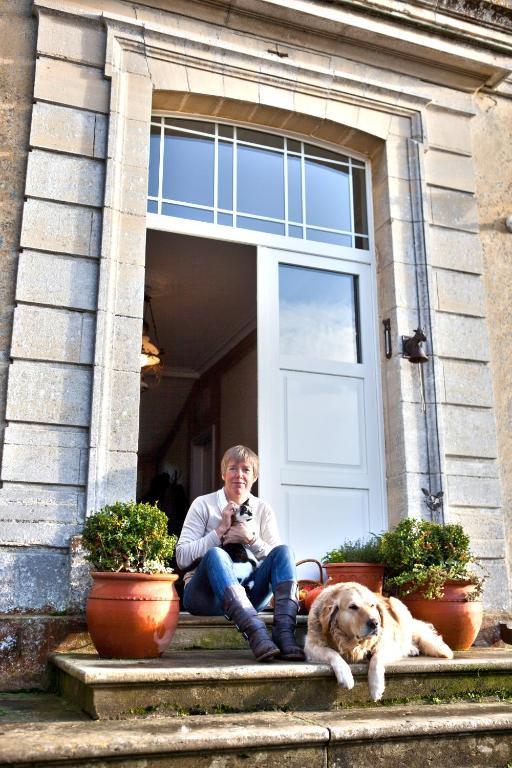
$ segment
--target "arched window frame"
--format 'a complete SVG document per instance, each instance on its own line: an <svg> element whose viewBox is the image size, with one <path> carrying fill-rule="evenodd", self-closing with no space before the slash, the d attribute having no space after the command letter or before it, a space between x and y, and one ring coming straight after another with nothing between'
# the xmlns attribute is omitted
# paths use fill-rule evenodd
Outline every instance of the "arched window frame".
<svg viewBox="0 0 512 768"><path fill-rule="evenodd" d="M157 114L151 117L151 143L147 209L149 213L225 226L227 230L240 229L258 231L295 238L298 242L305 240L349 247L368 251L370 247L368 203L368 175L365 160L345 153L255 127L238 126L232 123L219 123L198 118L186 118ZM205 202L164 195L164 187L170 184L164 177L166 172L164 152L166 136L174 136L196 138L204 148L211 142L210 198ZM264 215L238 208L239 197L238 190L241 180L238 168L239 151L249 150L282 157L283 216ZM344 179L347 192L339 213L349 220L349 226L335 228L316 223L308 219L308 197L307 178L313 169L319 169L321 173L328 169L331 177L338 180ZM219 200L219 147L232 147L231 207L223 206ZM290 158L300 163L300 219L290 217Z"/></svg>

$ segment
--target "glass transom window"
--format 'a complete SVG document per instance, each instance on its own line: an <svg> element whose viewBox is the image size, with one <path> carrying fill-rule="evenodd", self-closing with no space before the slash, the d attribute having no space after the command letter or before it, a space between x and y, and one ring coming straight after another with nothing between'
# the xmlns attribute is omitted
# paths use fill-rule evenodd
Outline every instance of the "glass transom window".
<svg viewBox="0 0 512 768"><path fill-rule="evenodd" d="M153 117L151 123L148 199L147 212L239 228L363 249L369 249L365 163L349 156L285 137L229 125L164 117Z"/></svg>

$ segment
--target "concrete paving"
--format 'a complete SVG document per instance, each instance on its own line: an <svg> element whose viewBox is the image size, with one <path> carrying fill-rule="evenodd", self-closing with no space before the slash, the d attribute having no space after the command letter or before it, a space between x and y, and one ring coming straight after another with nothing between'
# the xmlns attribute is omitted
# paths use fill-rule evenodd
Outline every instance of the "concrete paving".
<svg viewBox="0 0 512 768"><path fill-rule="evenodd" d="M46 722L42 738L41 721L0 725L0 766L53 765L103 764L111 759L126 766L139 765L142 757L145 766L160 765L299 766L311 768L349 764L362 768L376 764L364 757L364 750L379 745L379 766L425 766L425 754L421 746L423 741L436 745L447 758L447 748L456 744L456 763L449 759L428 765L503 767L512 756L512 705L500 703L476 703L469 705L427 705L371 709L353 709L345 712L299 713L272 712L139 720L72 722ZM417 758L404 763L400 756L412 740ZM362 750L356 762L340 762L347 751ZM478 735L480 746L474 741Z"/></svg>

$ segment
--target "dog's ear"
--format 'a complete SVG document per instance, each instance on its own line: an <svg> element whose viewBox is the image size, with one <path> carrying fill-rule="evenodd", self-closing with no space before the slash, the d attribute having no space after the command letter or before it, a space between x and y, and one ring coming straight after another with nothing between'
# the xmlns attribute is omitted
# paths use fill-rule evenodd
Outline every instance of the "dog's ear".
<svg viewBox="0 0 512 768"><path fill-rule="evenodd" d="M333 624L336 619L337 615L339 611L339 604L335 602L331 604L326 604L323 608L319 616L319 620L323 634L327 635L331 634Z"/></svg>
<svg viewBox="0 0 512 768"><path fill-rule="evenodd" d="M389 598L381 597L377 598L376 607L380 617L381 626L383 627L389 624L390 611Z"/></svg>

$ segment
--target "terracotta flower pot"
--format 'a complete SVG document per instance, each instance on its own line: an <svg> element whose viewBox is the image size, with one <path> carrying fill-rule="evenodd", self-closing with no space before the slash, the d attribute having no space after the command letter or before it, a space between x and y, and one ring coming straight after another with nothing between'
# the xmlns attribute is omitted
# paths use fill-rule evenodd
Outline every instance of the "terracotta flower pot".
<svg viewBox="0 0 512 768"><path fill-rule="evenodd" d="M324 566L327 572L330 584L353 581L362 584L372 591L381 594L383 585L384 565L380 564L370 563L344 562L346 563L326 563Z"/></svg>
<svg viewBox="0 0 512 768"><path fill-rule="evenodd" d="M156 574L92 572L94 583L87 601L86 615L89 632L100 657L107 658L154 658L160 656L166 649L170 643L175 631L179 615L179 600L174 588L174 583L179 577L175 574Z"/></svg>
<svg viewBox="0 0 512 768"><path fill-rule="evenodd" d="M471 582L454 580L446 582L444 589L444 596L440 599L425 599L421 590L401 598L409 609L413 617L433 624L444 640L452 650L466 650L470 648L476 638L481 626L483 617L483 608L480 600L468 601L467 596L472 590L473 586Z"/></svg>

